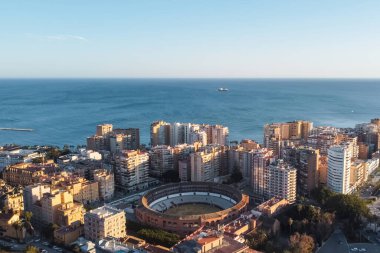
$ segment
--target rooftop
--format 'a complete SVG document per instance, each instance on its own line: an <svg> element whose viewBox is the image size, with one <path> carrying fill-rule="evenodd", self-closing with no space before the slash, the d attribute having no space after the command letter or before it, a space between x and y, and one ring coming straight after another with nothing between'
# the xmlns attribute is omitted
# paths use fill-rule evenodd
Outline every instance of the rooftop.
<svg viewBox="0 0 380 253"><path fill-rule="evenodd" d="M97 216L101 218L104 218L112 216L121 212L123 212L123 211L110 206L104 205L104 206L97 208L86 213L88 214L92 214Z"/></svg>

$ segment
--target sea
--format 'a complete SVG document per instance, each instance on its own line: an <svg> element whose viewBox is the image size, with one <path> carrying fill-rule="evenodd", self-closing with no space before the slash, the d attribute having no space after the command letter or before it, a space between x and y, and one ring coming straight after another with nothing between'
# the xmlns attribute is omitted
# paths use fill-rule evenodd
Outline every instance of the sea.
<svg viewBox="0 0 380 253"><path fill-rule="evenodd" d="M150 124L154 121L161 120L169 122L185 122L215 124L221 124L229 127L229 141L239 141L247 138L262 142L263 128L265 123L299 120L313 121L315 126L353 127L359 123L368 122L371 118L380 117L380 80L340 79L0 79L0 128L23 128L34 129L30 132L10 131L0 131L0 145L10 144L29 145L84 145L87 137L95 133L96 125L103 123L111 123L116 128L140 128L141 142L149 145ZM217 90L221 87L229 89L223 92Z"/></svg>

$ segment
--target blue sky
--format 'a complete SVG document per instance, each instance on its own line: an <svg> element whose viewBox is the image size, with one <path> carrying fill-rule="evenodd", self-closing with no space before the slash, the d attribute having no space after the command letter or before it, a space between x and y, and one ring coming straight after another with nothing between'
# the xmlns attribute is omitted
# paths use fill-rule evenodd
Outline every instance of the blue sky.
<svg viewBox="0 0 380 253"><path fill-rule="evenodd" d="M2 0L0 4L0 77L207 77L313 77L380 78L380 0L375 0L232 0L228 1L222 0L82 0L23 0Z"/></svg>

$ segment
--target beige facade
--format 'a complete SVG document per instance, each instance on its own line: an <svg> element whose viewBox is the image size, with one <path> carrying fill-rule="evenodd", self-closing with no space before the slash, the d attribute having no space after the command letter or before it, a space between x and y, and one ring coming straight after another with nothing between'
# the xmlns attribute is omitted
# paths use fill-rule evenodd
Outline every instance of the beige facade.
<svg viewBox="0 0 380 253"><path fill-rule="evenodd" d="M152 147L159 145L170 145L170 124L166 122L162 121L157 121L152 123L150 128L151 144Z"/></svg>
<svg viewBox="0 0 380 253"><path fill-rule="evenodd" d="M76 222L84 223L83 222L85 221L83 219L85 211L82 204L75 202L71 202L69 203L65 203L60 205L57 210L56 217L56 224L60 225L61 226L68 226Z"/></svg>
<svg viewBox="0 0 380 253"><path fill-rule="evenodd" d="M291 141L298 144L304 143L306 142L313 127L313 123L308 121L295 121L291 122L279 123L266 124L264 127L264 147L272 149L274 153L274 155L279 156L281 155L281 150L284 145L284 142Z"/></svg>
<svg viewBox="0 0 380 253"><path fill-rule="evenodd" d="M189 157L178 161L178 165L179 169L178 169L180 181L182 182L186 182L191 180L191 166L190 159Z"/></svg>
<svg viewBox="0 0 380 253"><path fill-rule="evenodd" d="M156 121L151 124L151 146L154 147L158 145L169 145L173 147L179 144L193 144L197 142L201 143L203 146L209 144L226 145L230 144L228 142L229 128L221 125L196 124L190 123L169 123L162 121Z"/></svg>
<svg viewBox="0 0 380 253"><path fill-rule="evenodd" d="M115 187L114 176L113 172L107 170L101 169L95 171L93 177L94 175L94 181L98 182L99 196L100 200L108 200L113 198L114 194Z"/></svg>
<svg viewBox="0 0 380 253"><path fill-rule="evenodd" d="M51 189L50 185L46 184L33 184L35 185L30 185L25 187L23 192L24 194L24 206L26 211L32 211L33 213L33 208L34 204L42 198L45 193L50 193Z"/></svg>
<svg viewBox="0 0 380 253"><path fill-rule="evenodd" d="M322 185L326 185L327 183L328 165L328 157L325 155L321 155L319 159L319 169L318 167L319 175L319 184Z"/></svg>
<svg viewBox="0 0 380 253"><path fill-rule="evenodd" d="M46 180L46 182L50 184L52 188L57 189L61 189L66 190L71 193L75 201L80 202L86 204L94 202L99 200L99 183L95 181L90 181L82 177L70 174L70 173L63 172L56 175Z"/></svg>
<svg viewBox="0 0 380 253"><path fill-rule="evenodd" d="M109 206L104 206L90 211L85 214L84 223L84 231L86 239L96 242L108 236L116 238L122 238L126 236L126 223L125 212Z"/></svg>
<svg viewBox="0 0 380 253"><path fill-rule="evenodd" d="M216 177L227 174L225 171L227 170L227 154L226 150L227 150L224 146L214 145L208 145L201 148L198 152L190 154L191 178L191 182L213 182Z"/></svg>
<svg viewBox="0 0 380 253"><path fill-rule="evenodd" d="M82 204L74 202L73 196L67 191L63 190L55 190L50 193L45 193L41 199L34 204L33 209L34 218L42 225L46 225L50 223L55 224L62 226L66 226L70 225L76 221L83 222L83 216L85 211Z"/></svg>
<svg viewBox="0 0 380 253"><path fill-rule="evenodd" d="M139 129L137 128L130 128L126 129L115 129L110 133L109 133L107 137L109 140L110 148L109 152L110 150L113 153L117 153L123 150L135 150L140 148L140 144Z"/></svg>
<svg viewBox="0 0 380 253"><path fill-rule="evenodd" d="M84 232L84 227L80 222L76 222L69 226L62 227L54 231L54 240L56 243L68 246L79 238Z"/></svg>
<svg viewBox="0 0 380 253"><path fill-rule="evenodd" d="M234 168L238 168L241 172L244 179L245 178L253 190L255 197L261 199L264 195L264 191L266 183L265 181L264 172L265 168L272 162L275 160L272 150L266 148L254 149L247 149L241 146L237 146L236 148L231 148L229 151L229 169L231 173Z"/></svg>
<svg viewBox="0 0 380 253"><path fill-rule="evenodd" d="M149 171L152 176L161 177L165 174L164 173L174 169L174 148L164 145L157 145L159 146L154 146L149 153L150 171Z"/></svg>
<svg viewBox="0 0 380 253"><path fill-rule="evenodd" d="M109 139L108 139L103 136L99 136L95 135L87 138L87 149L92 150L109 150L110 148L110 144Z"/></svg>
<svg viewBox="0 0 380 253"><path fill-rule="evenodd" d="M350 187L352 188L356 188L362 185L368 179L368 175L367 171L366 162L362 160L357 160L351 165L350 170Z"/></svg>
<svg viewBox="0 0 380 253"><path fill-rule="evenodd" d="M113 124L103 124L97 126L96 130L96 134L87 138L87 149L92 150L105 150L109 151L113 153L117 153L124 149L128 150L137 149L140 147L140 134L138 128L118 129L113 129Z"/></svg>
<svg viewBox="0 0 380 253"><path fill-rule="evenodd" d="M11 212L21 214L24 209L23 191L22 187L14 187L5 183L5 181L1 180L0 181L0 210L7 212Z"/></svg>
<svg viewBox="0 0 380 253"><path fill-rule="evenodd" d="M16 239L23 239L25 236L25 229L20 227L15 227L14 224L16 224L21 221L20 220L20 214L11 212L4 212L0 211L0 238L8 237Z"/></svg>
<svg viewBox="0 0 380 253"><path fill-rule="evenodd" d="M269 200L263 203L256 207L257 210L269 216L271 216L275 214L281 209L286 206L290 204L289 203L286 199L276 198L278 197L274 197Z"/></svg>
<svg viewBox="0 0 380 253"><path fill-rule="evenodd" d="M146 188L148 182L149 162L149 158L148 153L137 150L138 151L124 151L118 154L115 159L116 164L115 167L115 180L117 185L124 188L129 191L134 191L141 188Z"/></svg>
<svg viewBox="0 0 380 253"><path fill-rule="evenodd" d="M202 126L207 134L207 144L215 144L224 146L225 145L229 145L228 140L229 135L229 131L228 127L225 127L221 125L202 125Z"/></svg>
<svg viewBox="0 0 380 253"><path fill-rule="evenodd" d="M13 186L19 186L17 185L26 186L36 183L40 181L41 177L46 176L52 174L56 171L57 165L53 163L45 164L40 164L24 163L20 163L6 167L3 172L3 179L9 184Z"/></svg>
<svg viewBox="0 0 380 253"><path fill-rule="evenodd" d="M295 168L286 163L281 160L278 160L265 168L265 174L266 183L265 190L265 195L268 199L273 197L277 197L286 199L290 203L294 203L296 199L296 182L297 172Z"/></svg>
<svg viewBox="0 0 380 253"><path fill-rule="evenodd" d="M102 125L97 125L96 130L96 135L99 136L103 136L111 132L112 132L113 128L113 125L111 124L100 124Z"/></svg>
<svg viewBox="0 0 380 253"><path fill-rule="evenodd" d="M244 148L244 149L248 151L249 150L259 149L260 147L260 143L259 145L256 141L248 139L245 139L240 142L240 146Z"/></svg>
<svg viewBox="0 0 380 253"><path fill-rule="evenodd" d="M360 142L358 144L359 151L358 158L361 159L368 159L369 157L369 147L366 143Z"/></svg>
<svg viewBox="0 0 380 253"><path fill-rule="evenodd" d="M302 195L309 195L313 189L318 188L319 178L319 150L310 147L304 146L299 146L297 147L292 146L284 148L282 154L282 158L288 163L293 166L297 169L297 179L298 193Z"/></svg>
<svg viewBox="0 0 380 253"><path fill-rule="evenodd" d="M99 183L97 182L93 182L85 180L82 178L84 180L79 180L78 182L72 183L66 186L66 189L72 194L75 201L80 202L86 204L91 203L97 201L99 201Z"/></svg>
<svg viewBox="0 0 380 253"><path fill-rule="evenodd" d="M253 151L250 151L254 153L254 154L251 165L252 165L251 170L249 183L252 188L255 195L255 196L260 198L264 196L265 196L265 194L266 184L267 184L265 171L267 167L271 163L275 160L274 159L273 151L272 151L268 149L265 148Z"/></svg>
<svg viewBox="0 0 380 253"><path fill-rule="evenodd" d="M19 213L19 214L23 212L24 208L23 192L20 188L17 192L14 192L6 194L4 200L4 207L3 207L6 212L11 211L11 210L15 213Z"/></svg>

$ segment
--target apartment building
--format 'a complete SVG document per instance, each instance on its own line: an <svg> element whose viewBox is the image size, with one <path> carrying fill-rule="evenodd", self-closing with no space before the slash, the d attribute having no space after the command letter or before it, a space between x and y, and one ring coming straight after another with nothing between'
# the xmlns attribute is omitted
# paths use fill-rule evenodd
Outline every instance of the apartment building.
<svg viewBox="0 0 380 253"><path fill-rule="evenodd" d="M339 193L346 194L351 192L350 183L350 173L352 154L352 149L346 144L342 144L340 145L333 146L328 149L328 169L327 184L328 188L334 192Z"/></svg>
<svg viewBox="0 0 380 253"><path fill-rule="evenodd" d="M63 189L68 191L73 197L75 201L87 204L97 201L99 201L99 183L95 181L90 181L82 177L71 174L72 173L63 172L53 176L44 180L45 183L49 183L54 189Z"/></svg>
<svg viewBox="0 0 380 253"><path fill-rule="evenodd" d="M279 123L266 124L264 127L264 147L272 149L274 153L274 155L279 156L281 155L281 150L285 145L286 142L292 142L298 145L306 142L310 133L313 128L313 123L308 121L295 121L291 122Z"/></svg>
<svg viewBox="0 0 380 253"><path fill-rule="evenodd" d="M149 171L149 156L147 152L129 150L120 152L119 154L115 156L115 177L116 185L125 189L129 191L134 191L140 188L146 188L149 179L148 175Z"/></svg>
<svg viewBox="0 0 380 253"><path fill-rule="evenodd" d="M228 145L228 138L229 132L228 128L221 125L196 124L190 123L169 123L162 121L156 121L151 124L151 146L153 147L159 145L166 145L175 146L181 144L193 144L197 142L203 145L211 144L222 145Z"/></svg>
<svg viewBox="0 0 380 253"><path fill-rule="evenodd" d="M96 134L87 138L87 149L92 150L100 151L101 150L109 151L113 153L117 153L124 149L129 150L134 150L140 148L140 133L138 128L117 129L113 129L113 124L101 124L103 125L98 125L96 130Z"/></svg>
<svg viewBox="0 0 380 253"><path fill-rule="evenodd" d="M252 188L253 192L256 197L263 198L265 197L265 193L267 186L266 173L266 169L269 165L275 161L275 158L272 150L264 148L260 149L258 149L254 151L253 162L251 169L249 184Z"/></svg>
<svg viewBox="0 0 380 253"><path fill-rule="evenodd" d="M22 228L15 228L14 225L15 224L19 222L21 218L20 215L22 214L18 213L0 211L0 238L5 238L7 237L15 239L24 239L25 232L24 234Z"/></svg>
<svg viewBox="0 0 380 253"><path fill-rule="evenodd" d="M75 202L72 195L68 191L62 190L53 190L49 193L44 193L41 199L35 203L32 208L33 217L37 223L41 226L45 226L51 223L56 224L60 226L68 226L77 221L83 223L83 216L85 212L82 204Z"/></svg>
<svg viewBox="0 0 380 253"><path fill-rule="evenodd" d="M22 213L24 209L23 190L21 187L14 187L7 184L2 180L0 180L0 210L2 210L5 212L11 212L20 214Z"/></svg>
<svg viewBox="0 0 380 253"><path fill-rule="evenodd" d="M297 172L295 168L290 165L279 159L265 168L265 178L266 182L265 189L265 195L267 199L275 197L286 199L290 203L294 203L296 199L296 182Z"/></svg>
<svg viewBox="0 0 380 253"><path fill-rule="evenodd" d="M214 182L215 178L224 175L228 174L227 161L227 155L226 151L227 151L226 147L217 145L208 145L203 147L197 152L190 154L191 177L191 181L200 182Z"/></svg>
<svg viewBox="0 0 380 253"><path fill-rule="evenodd" d="M149 171L151 176L158 177L162 177L166 171L174 170L174 150L172 147L164 145L157 145L159 146L154 146L149 153L149 157L150 169Z"/></svg>
<svg viewBox="0 0 380 253"><path fill-rule="evenodd" d="M103 169L99 169L99 170L94 171L93 177L95 182L98 182L99 196L100 200L108 200L113 198L114 194L115 185L114 178L114 174L112 171Z"/></svg>
<svg viewBox="0 0 380 253"><path fill-rule="evenodd" d="M84 219L84 232L86 239L96 242L108 236L116 238L122 238L126 236L126 223L125 212L109 206L103 206L96 209L90 211L85 214Z"/></svg>
<svg viewBox="0 0 380 253"><path fill-rule="evenodd" d="M36 202L41 200L41 199L45 193L50 193L51 189L50 185L38 183L39 184L30 185L25 187L23 191L24 199L24 205L25 211L29 211L34 212L33 207Z"/></svg>
<svg viewBox="0 0 380 253"><path fill-rule="evenodd" d="M170 124L166 122L162 121L156 121L152 123L150 128L151 144L152 147L159 145L170 145Z"/></svg>
<svg viewBox="0 0 380 253"><path fill-rule="evenodd" d="M3 179L9 184L13 186L19 186L17 185L26 186L31 185L39 182L42 177L52 175L59 171L57 165L53 163L41 164L23 163L19 163L21 164L16 164L6 167L3 172Z"/></svg>
<svg viewBox="0 0 380 253"><path fill-rule="evenodd" d="M312 148L303 146L297 147L291 146L293 147L287 147L283 149L283 160L293 166L297 169L297 190L299 194L304 195L309 195L312 190L318 187L319 183L319 167L320 158L319 151Z"/></svg>

